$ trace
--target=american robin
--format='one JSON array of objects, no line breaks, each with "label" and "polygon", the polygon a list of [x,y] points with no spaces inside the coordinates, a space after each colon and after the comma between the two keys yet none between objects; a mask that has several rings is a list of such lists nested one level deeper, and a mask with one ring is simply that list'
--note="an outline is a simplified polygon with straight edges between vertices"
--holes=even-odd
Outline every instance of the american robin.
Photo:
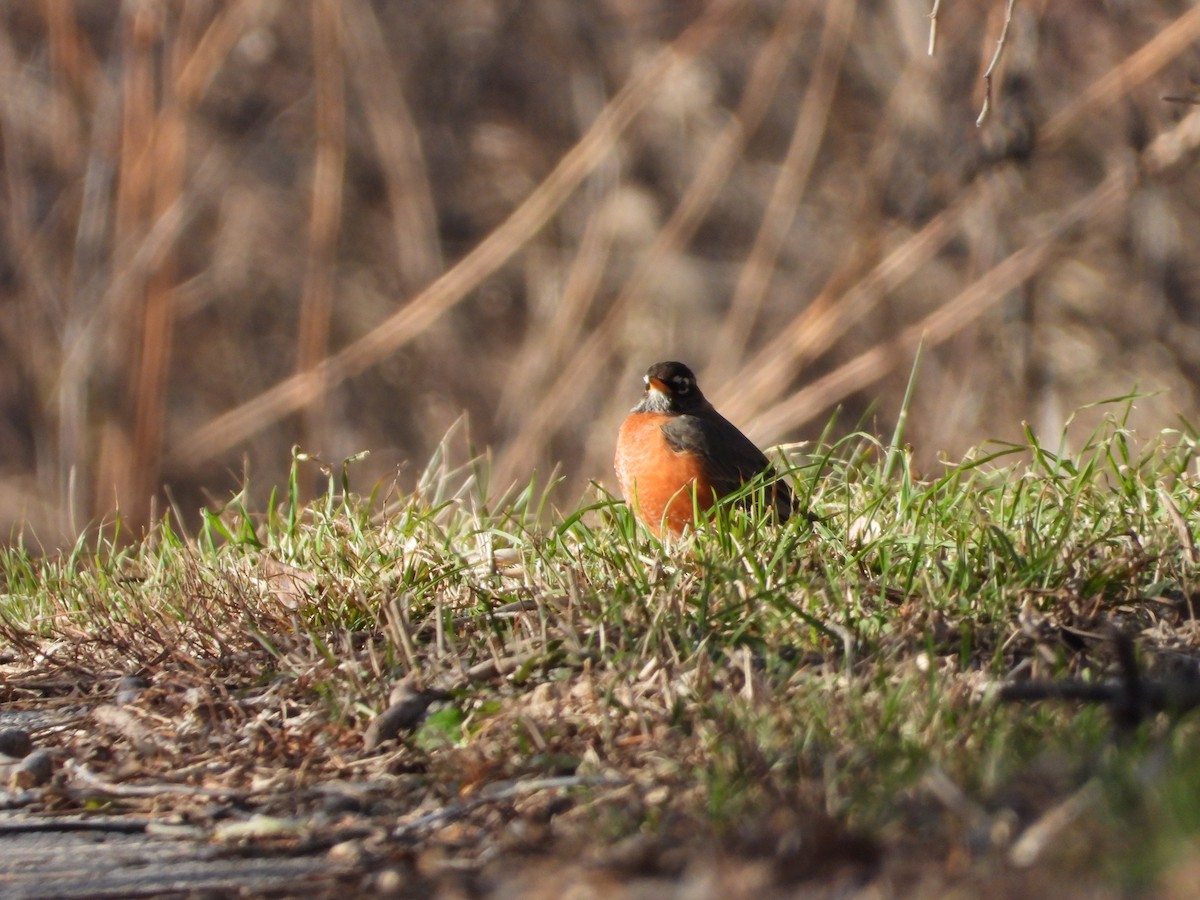
[{"label": "american robin", "polygon": [[[635,513],[651,532],[661,537],[663,527],[676,536],[694,522],[694,508],[709,509],[715,500],[737,490],[742,484],[765,472],[770,477],[775,474],[766,456],[744,434],[715,410],[699,389],[694,373],[681,362],[667,361],[651,365],[644,378],[646,392],[621,425],[614,462],[622,494]],[[770,483],[771,497],[780,520],[786,520],[792,512],[792,493],[784,481],[777,480]]]}]

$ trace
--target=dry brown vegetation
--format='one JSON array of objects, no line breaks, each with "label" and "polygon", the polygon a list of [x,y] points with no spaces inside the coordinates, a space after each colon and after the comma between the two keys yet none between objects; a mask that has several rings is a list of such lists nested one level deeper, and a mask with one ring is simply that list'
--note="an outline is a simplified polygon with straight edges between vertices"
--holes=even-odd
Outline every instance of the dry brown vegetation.
[{"label": "dry brown vegetation", "polygon": [[884,422],[896,414],[918,341],[927,348],[907,431],[921,461],[1018,430],[1023,419],[1052,434],[1075,407],[1131,388],[1168,391],[1140,404],[1139,423],[1153,427],[1195,412],[1200,349],[1199,276],[1187,238],[1200,228],[1192,166],[1200,112],[1164,97],[1192,92],[1200,14],[1186,3],[1017,2],[987,124],[974,126],[1005,4],[975,0],[942,5],[935,55],[928,55],[928,4],[898,0],[654,2],[286,3],[273,0],[8,4],[0,18],[0,343],[0,507],[5,531],[20,523],[51,545],[119,505],[130,522],[144,522],[163,483],[185,512],[242,484],[247,460],[255,491],[280,483],[294,443],[329,460],[370,449],[369,476],[384,479],[428,453],[465,409],[476,440],[494,447],[497,484],[562,463],[571,500],[587,479],[608,480],[612,435],[647,363],[672,356],[692,362],[717,405],[765,442],[809,438],[839,404],[845,429],[873,408]]}]

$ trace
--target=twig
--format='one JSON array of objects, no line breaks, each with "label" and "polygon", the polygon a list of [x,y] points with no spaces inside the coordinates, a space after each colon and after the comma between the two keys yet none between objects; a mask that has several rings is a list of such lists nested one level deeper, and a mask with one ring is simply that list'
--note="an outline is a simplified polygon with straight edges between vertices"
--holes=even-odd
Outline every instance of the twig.
[{"label": "twig", "polygon": [[0,837],[11,835],[26,834],[75,832],[94,832],[132,834],[145,833],[155,819],[105,818],[72,818],[54,818],[47,820],[5,822],[0,824]]},{"label": "twig", "polygon": [[413,730],[424,717],[429,706],[436,701],[450,699],[452,695],[446,691],[425,689],[419,680],[410,675],[396,685],[391,693],[389,706],[371,721],[364,735],[364,748],[368,753],[377,750],[383,743],[397,737],[401,732]]},{"label": "twig", "polygon": [[932,6],[929,14],[930,24],[929,40],[927,52],[929,56],[935,55],[938,24],[938,18],[940,7],[940,0],[933,0]]},{"label": "twig", "polygon": [[549,657],[545,651],[539,650],[529,652],[513,654],[507,657],[487,659],[465,670],[465,682],[470,682],[486,680],[499,675],[504,675],[517,670],[540,658]]},{"label": "twig", "polygon": [[1027,867],[1033,865],[1054,838],[1095,804],[1102,797],[1098,779],[1091,779],[1071,795],[1048,811],[1026,829],[1014,843],[1009,853],[1010,862],[1017,867]]},{"label": "twig", "polygon": [[990,113],[992,93],[992,80],[994,71],[1005,49],[1013,11],[1015,4],[1015,0],[1008,0],[1005,12],[1005,17],[1002,29],[995,51],[988,67],[983,77],[985,88],[985,96],[981,111],[976,121],[976,126],[981,127],[986,121]]},{"label": "twig", "polygon": [[504,786],[491,786],[483,791],[480,796],[421,815],[410,821],[399,825],[392,831],[392,838],[404,838],[423,828],[462,817],[485,805],[499,803],[521,796],[542,791],[586,787],[612,788],[625,786],[628,782],[622,778],[598,776],[561,776],[521,781]]},{"label": "twig", "polygon": [[1074,680],[1063,680],[1059,681],[1031,681],[1006,684],[1002,685],[999,692],[999,699],[1004,702],[1024,702],[1046,700],[1069,700],[1093,703],[1109,703],[1116,700],[1121,690],[1120,685],[1115,683],[1097,683]]},{"label": "twig", "polygon": [[1117,728],[1128,729],[1136,726],[1149,714],[1161,712],[1184,713],[1200,705],[1200,685],[1190,681],[1147,681],[1138,669],[1132,638],[1118,631],[1113,637],[1120,667],[1120,680],[1100,684],[1072,679],[1053,681],[1035,681],[1002,685],[998,698],[1005,702],[1020,702],[1052,699],[1108,704]]},{"label": "twig", "polygon": [[986,829],[990,817],[985,809],[965,794],[960,787],[951,780],[944,770],[935,765],[922,778],[920,784],[927,791],[940,803],[973,830]]},{"label": "twig", "polygon": [[1133,640],[1129,635],[1123,632],[1117,632],[1114,636],[1114,640],[1121,677],[1120,685],[1121,689],[1112,706],[1112,713],[1117,726],[1123,728],[1133,728],[1141,721],[1147,709],[1144,680],[1139,670]]},{"label": "twig", "polygon": [[176,795],[211,798],[234,799],[244,799],[254,795],[270,792],[274,788],[264,788],[260,790],[238,790],[190,785],[163,783],[152,785],[133,785],[113,783],[102,779],[85,765],[69,759],[63,769],[84,788],[97,791],[115,797],[148,798]]}]

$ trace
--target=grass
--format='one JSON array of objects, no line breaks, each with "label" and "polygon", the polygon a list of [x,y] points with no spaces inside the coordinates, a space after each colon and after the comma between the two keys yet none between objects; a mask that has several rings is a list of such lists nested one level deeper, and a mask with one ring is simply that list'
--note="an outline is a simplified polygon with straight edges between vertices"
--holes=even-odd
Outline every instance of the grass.
[{"label": "grass", "polygon": [[[77,710],[112,705],[117,678],[136,673],[150,685],[122,707],[130,716],[59,723],[34,737],[60,761],[54,788],[25,798],[30,812],[78,810],[206,815],[181,786],[199,787],[236,805],[346,838],[347,822],[371,824],[370,863],[411,865],[424,874],[470,871],[482,890],[507,878],[500,861],[535,854],[560,866],[684,882],[715,870],[732,893],[875,882],[884,893],[926,894],[989,885],[991,890],[1169,891],[1197,861],[1200,797],[1196,715],[1179,710],[1120,725],[1102,705],[1060,702],[1000,703],[996,693],[1005,681],[1120,678],[1113,634],[1133,636],[1140,678],[1185,684],[1196,676],[1197,638],[1194,609],[1197,443],[1189,428],[1141,440],[1126,428],[1133,397],[1116,399],[1102,428],[1076,445],[997,444],[919,475],[906,448],[861,434],[792,454],[794,493],[810,514],[776,526],[762,509],[721,505],[712,524],[663,547],[600,488],[564,514],[533,481],[489,501],[488,463],[450,435],[411,492],[353,493],[354,460],[330,467],[297,454],[289,487],[260,513],[236,496],[187,536],[168,518],[136,541],[111,522],[59,556],[38,557],[18,543],[3,553],[5,707]],[[428,716],[368,753],[361,737],[398,682],[427,699]],[[299,484],[317,466],[327,490],[303,504]],[[123,795],[124,784],[156,785],[172,802]],[[333,785],[346,796],[337,816],[328,811]]]}]

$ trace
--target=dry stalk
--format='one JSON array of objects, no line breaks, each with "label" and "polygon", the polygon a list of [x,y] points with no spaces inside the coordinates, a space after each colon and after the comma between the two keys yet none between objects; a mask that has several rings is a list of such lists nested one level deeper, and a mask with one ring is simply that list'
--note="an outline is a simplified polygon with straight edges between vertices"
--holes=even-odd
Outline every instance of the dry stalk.
[{"label": "dry stalk", "polygon": [[197,429],[183,445],[174,447],[168,457],[182,465],[193,465],[228,448],[285,415],[302,408],[312,393],[311,380],[322,379],[331,387],[371,367],[419,335],[503,265],[547,223],[579,185],[612,150],[620,136],[653,95],[655,86],[663,83],[672,72],[719,37],[724,20],[739,4],[734,0],[716,0],[698,20],[621,89],[582,138],[520,206],[459,263],[379,325],[309,371],[296,374]]},{"label": "dry stalk", "polygon": [[56,88],[53,92],[50,118],[52,131],[51,146],[56,158],[56,164],[66,169],[72,167],[82,150],[78,126],[71,108],[70,97],[76,94],[85,95],[95,91],[96,60],[81,35],[72,5],[43,0],[39,5],[47,28],[50,48],[52,77]]},{"label": "dry stalk", "polygon": [[[892,289],[934,257],[958,232],[960,220],[977,200],[984,185],[978,180],[915,234],[901,243],[843,295],[833,282],[738,374],[736,391],[713,391],[713,401],[736,422],[746,419],[785,393],[799,364],[826,348],[834,338],[871,309]],[[1192,9],[1092,85],[1077,102],[1054,116],[1042,132],[1038,145],[1045,153],[1054,151],[1091,115],[1115,102],[1167,64],[1200,37],[1200,15]],[[783,434],[775,429],[785,421],[794,427],[890,370],[889,365],[903,364],[909,354],[888,357],[882,346],[846,364],[834,372],[759,417],[757,437]],[[814,408],[810,406],[818,392],[825,398],[824,405]],[[792,413],[782,417],[777,412],[785,405]]]},{"label": "dry stalk", "polygon": [[[135,391],[131,493],[123,502],[136,525],[145,521],[145,501],[157,493],[166,410],[166,385],[169,373],[174,323],[173,290],[178,277],[175,246],[173,242],[146,281]],[[175,88],[196,40],[198,4],[186,4],[179,30],[168,48],[162,105],[156,116],[151,140],[153,191],[147,218],[140,223],[141,229],[148,230],[153,223],[179,204],[184,190],[187,147],[187,118],[189,110]]]},{"label": "dry stalk", "polygon": [[929,14],[930,24],[927,54],[931,56],[935,55],[937,42],[940,6],[941,0],[933,0],[932,6]]},{"label": "dry stalk", "polygon": [[761,220],[760,227],[742,270],[716,341],[721,350],[705,373],[708,383],[724,383],[741,362],[749,336],[758,317],[776,269],[779,255],[807,184],[827,127],[831,108],[856,16],[857,2],[847,0],[826,6],[825,21],[811,76],[794,125],[790,143]]},{"label": "dry stalk", "polygon": [[1109,174],[1104,181],[1026,243],[925,318],[905,328],[897,338],[875,346],[752,419],[748,426],[748,433],[760,439],[769,440],[799,426],[843,397],[871,383],[909,360],[918,343],[928,348],[938,345],[978,318],[1020,284],[1040,271],[1058,251],[1060,242],[1079,224],[1106,214],[1113,205],[1124,200],[1128,195],[1132,181],[1131,173],[1121,166]]},{"label": "dry stalk", "polygon": [[[175,240],[182,225],[186,189],[187,123],[192,108],[250,20],[243,13],[250,4],[235,4],[206,24],[203,5],[186,3],[173,30],[167,36],[169,12],[149,6],[134,7],[126,16],[128,57],[122,88],[122,114],[118,185],[114,216],[114,261],[109,292],[110,368],[129,388],[129,407],[108,410],[100,451],[97,508],[110,507],[110,488],[130,524],[145,523],[150,499],[159,483],[174,324],[174,288],[178,279]],[[175,223],[165,237],[161,224]],[[155,61],[162,43],[163,62]]]},{"label": "dry stalk", "polygon": [[180,61],[181,65],[175,74],[174,91],[184,106],[191,107],[201,99],[233,50],[249,30],[258,24],[270,13],[265,0],[236,0],[219,9],[187,58]]},{"label": "dry stalk", "polygon": [[400,647],[405,657],[408,672],[419,671],[419,659],[407,614],[407,609],[411,596],[405,595],[403,605],[400,597],[392,597],[384,607],[385,623],[385,630],[393,644]]},{"label": "dry stalk", "polygon": [[1200,7],[1193,7],[1095,82],[1073,103],[1056,113],[1039,133],[1039,150],[1048,153],[1055,151],[1074,133],[1081,123],[1126,95],[1152,77],[1200,40]]},{"label": "dry stalk", "polygon": [[833,278],[810,305],[800,312],[780,334],[747,363],[737,380],[738,391],[714,392],[714,401],[735,420],[748,419],[755,410],[779,397],[790,384],[793,372],[803,363],[823,351],[835,338],[868,313],[892,290],[930,261],[952,239],[967,208],[966,197],[962,197],[890,252],[843,294]]},{"label": "dry stalk", "polygon": [[[154,143],[156,108],[154,46],[159,39],[159,15],[144,5],[126,13],[124,24],[127,59],[122,76],[122,111],[114,221],[113,271],[118,272],[132,270],[132,258],[141,240],[154,189]],[[97,491],[103,493],[92,500],[95,509],[112,505],[114,491],[116,498],[133,498],[140,474],[134,465],[133,422],[140,366],[139,350],[145,313],[148,276],[129,284],[129,290],[112,295],[108,324],[108,368],[115,382],[122,387],[111,409],[105,410],[97,473]]]},{"label": "dry stalk", "polygon": [[[963,198],[936,215],[922,228],[892,249],[882,260],[878,260],[878,239],[850,249],[849,259],[836,267],[817,295],[787,325],[739,370],[736,377],[715,384],[711,392],[716,405],[739,421],[748,418],[781,395],[804,364],[820,355],[871,313],[891,291],[933,259],[958,231],[967,199]],[[872,139],[872,151],[855,200],[851,203],[860,233],[879,233],[881,226],[875,211],[882,185],[901,147],[896,124],[911,96],[920,92],[922,82],[927,81],[931,70],[922,60],[914,60],[906,67],[891,96]]]},{"label": "dry stalk", "polygon": [[343,0],[340,4],[349,73],[357,96],[361,99],[379,163],[382,168],[394,232],[394,263],[404,286],[412,291],[422,288],[444,272],[444,262],[439,241],[437,212],[416,125],[400,85],[400,79],[384,41],[381,26],[370,3],[359,0]]},{"label": "dry stalk", "polygon": [[682,199],[618,296],[611,302],[604,317],[555,373],[555,378],[542,390],[534,406],[524,409],[522,429],[507,443],[496,464],[496,482],[503,485],[513,478],[518,468],[527,464],[536,447],[544,445],[581,399],[577,386],[595,375],[619,347],[618,338],[626,327],[629,311],[648,294],[662,273],[664,261],[682,249],[692,239],[736,164],[749,138],[758,130],[780,82],[790,52],[807,18],[808,2],[793,0],[782,14],[773,33],[760,52],[734,119],[723,129],[700,164]]},{"label": "dry stalk", "polygon": [[[543,291],[534,290],[530,292],[549,294],[542,305],[549,313],[547,321],[534,323],[527,331],[524,346],[514,357],[514,372],[507,381],[498,406],[498,415],[507,426],[519,432],[523,426],[530,398],[542,395],[558,381],[558,374],[580,337],[596,299],[611,252],[614,232],[609,222],[605,203],[602,199],[591,215],[560,291],[557,283],[546,285]],[[500,484],[506,483],[508,473],[502,473]],[[609,197],[613,184],[608,184]]]},{"label": "dry stalk", "polygon": [[1167,513],[1189,563],[1194,564],[1200,561],[1200,553],[1198,553],[1196,544],[1186,520],[1164,485],[1160,484],[1157,489],[1159,499]]},{"label": "dry stalk", "polygon": [[[335,289],[336,254],[342,214],[346,143],[345,81],[343,64],[344,50],[340,9],[337,0],[317,0],[311,7],[316,102],[315,119],[316,142],[307,248],[307,265],[301,302],[297,344],[297,372],[303,374],[314,370],[327,353]],[[327,420],[324,401],[327,387],[320,374],[305,381],[312,393],[305,401],[304,446],[320,448],[325,444]]]}]

